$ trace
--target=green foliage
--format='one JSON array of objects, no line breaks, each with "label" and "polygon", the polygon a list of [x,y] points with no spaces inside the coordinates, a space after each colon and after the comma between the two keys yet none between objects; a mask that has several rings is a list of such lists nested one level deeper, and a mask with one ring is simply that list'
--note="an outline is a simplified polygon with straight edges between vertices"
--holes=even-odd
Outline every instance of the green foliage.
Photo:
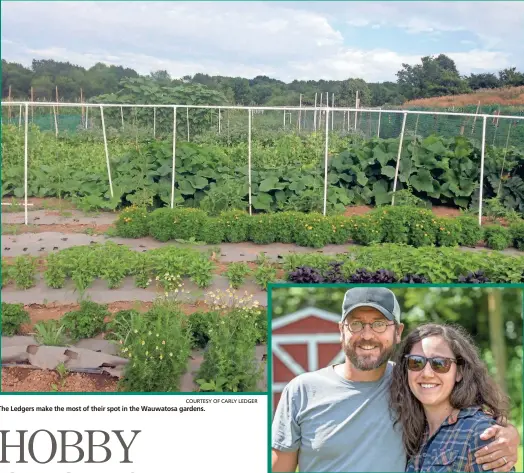
[{"label": "green foliage", "polygon": [[165,242],[174,239],[175,231],[175,210],[168,208],[161,208],[153,211],[149,216],[149,234],[159,241]]},{"label": "green foliage", "polygon": [[333,230],[331,225],[329,219],[321,214],[315,213],[311,213],[309,214],[303,214],[301,219],[297,218],[296,223],[298,224],[295,230],[295,243],[300,246],[319,248],[324,247],[331,242]]},{"label": "green foliage", "polygon": [[383,233],[383,229],[381,225],[379,225],[375,218],[370,218],[366,216],[357,216],[352,219],[351,225],[352,225],[351,231],[352,239],[356,244],[364,245],[368,245],[382,242],[384,237]]},{"label": "green foliage", "polygon": [[6,336],[13,336],[19,333],[22,325],[30,323],[29,313],[25,310],[23,304],[14,304],[2,302],[2,334]]},{"label": "green foliage", "polygon": [[325,271],[330,261],[341,261],[351,269],[358,268],[365,268],[371,271],[382,269],[393,271],[399,279],[410,273],[424,276],[431,282],[438,283],[457,282],[459,276],[466,274],[470,271],[482,270],[492,282],[503,283],[515,283],[524,282],[524,257],[509,256],[501,253],[481,251],[475,252],[467,252],[457,248],[435,247],[424,247],[416,248],[410,246],[387,243],[365,247],[356,247],[341,255],[323,255],[295,254],[285,255],[283,265],[288,274],[299,266],[305,265]]},{"label": "green foliage", "polygon": [[258,315],[256,310],[244,308],[237,308],[221,315],[214,325],[209,328],[209,339],[203,362],[196,375],[197,382],[202,391],[218,390],[232,392],[253,392],[259,390],[257,385],[263,374],[262,367],[257,365],[255,358],[255,349],[256,343],[259,338]]},{"label": "green foliage", "polygon": [[457,220],[450,218],[439,218],[435,220],[438,227],[437,232],[437,244],[440,246],[458,246],[461,240],[462,232],[462,228],[460,224]]},{"label": "green foliage", "polygon": [[14,265],[11,266],[10,271],[10,277],[13,278],[16,284],[17,288],[24,289],[29,289],[35,285],[35,277],[37,269],[36,258],[23,256],[19,256],[15,258]]},{"label": "green foliage", "polygon": [[435,216],[430,210],[422,209],[413,209],[405,208],[405,212],[409,219],[408,223],[409,227],[409,244],[416,247],[423,246],[430,246],[435,244],[437,239],[438,222]]},{"label": "green foliage", "polygon": [[142,317],[142,314],[136,310],[132,309],[124,309],[115,313],[107,324],[107,332],[104,338],[108,340],[118,341],[122,341],[122,344],[126,342],[126,339],[130,332],[133,324],[133,318]]},{"label": "green foliage", "polygon": [[246,276],[250,274],[250,269],[246,263],[242,262],[235,262],[229,264],[226,272],[225,273],[231,285],[235,289],[237,289],[244,283]]},{"label": "green foliage", "polygon": [[456,218],[457,222],[459,222],[462,230],[461,235],[459,242],[460,245],[470,247],[475,247],[483,238],[484,234],[484,230],[479,224],[477,218],[464,215],[462,215]]},{"label": "green foliage", "polygon": [[196,348],[205,348],[210,339],[209,331],[218,324],[220,315],[217,311],[204,312],[198,311],[189,315],[188,320],[188,330],[190,331],[192,340],[192,346]]},{"label": "green foliage", "polygon": [[219,217],[208,217],[202,226],[199,238],[198,239],[203,241],[209,244],[217,244],[221,243],[225,240],[226,230],[223,220]]},{"label": "green foliage", "polygon": [[328,222],[329,221],[332,228],[332,232],[331,239],[330,243],[335,244],[344,244],[348,243],[351,238],[352,219],[342,216],[333,216],[328,218]]},{"label": "green foliage", "polygon": [[524,220],[520,220],[510,225],[510,234],[513,241],[513,246],[519,250],[524,251]]},{"label": "green foliage", "polygon": [[496,250],[503,250],[510,246],[511,242],[511,236],[510,231],[506,228],[502,226],[495,225],[485,226],[484,232],[486,244],[489,248]]},{"label": "green foliage", "polygon": [[66,338],[64,332],[65,328],[63,324],[56,320],[47,320],[38,322],[34,327],[35,333],[35,340],[40,344],[48,346],[64,346],[66,342]]},{"label": "green foliage", "polygon": [[79,310],[67,312],[62,318],[61,322],[66,332],[73,340],[77,340],[91,338],[103,332],[106,327],[105,318],[110,315],[107,309],[107,305],[100,304],[87,300],[81,300]]},{"label": "green foliage", "polygon": [[257,244],[270,244],[276,241],[279,228],[279,224],[282,220],[282,219],[278,222],[275,214],[259,214],[250,218],[249,227],[249,240]]},{"label": "green foliage", "polygon": [[273,282],[277,282],[276,279],[276,269],[270,263],[264,262],[257,266],[257,268],[254,273],[255,280],[259,286],[266,290],[269,283]]},{"label": "green foliage", "polygon": [[250,218],[248,214],[244,212],[235,210],[231,211],[223,212],[220,216],[225,232],[225,241],[233,243],[239,242],[243,242],[248,240]]},{"label": "green foliage", "polygon": [[181,379],[186,370],[191,350],[191,336],[188,330],[187,318],[180,310],[177,304],[169,301],[156,302],[151,310],[142,316],[132,318],[130,329],[124,343],[121,346],[121,353],[129,359],[121,383],[122,390],[137,392],[175,392],[180,391]]},{"label": "green foliage", "polygon": [[510,225],[510,234],[513,241],[513,246],[519,250],[524,251],[524,221],[521,220]]},{"label": "green foliage", "polygon": [[147,236],[149,234],[147,210],[143,208],[138,208],[133,206],[125,209],[120,213],[118,218],[115,223],[116,233],[119,236],[127,238],[139,238]]}]

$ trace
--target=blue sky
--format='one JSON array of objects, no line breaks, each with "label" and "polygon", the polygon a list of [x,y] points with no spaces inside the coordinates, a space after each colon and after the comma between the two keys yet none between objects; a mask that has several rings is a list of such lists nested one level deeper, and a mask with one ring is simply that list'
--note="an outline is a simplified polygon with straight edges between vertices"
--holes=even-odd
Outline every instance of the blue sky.
[{"label": "blue sky", "polygon": [[133,68],[143,74],[165,68],[174,77],[202,73],[249,77],[265,75],[287,81],[298,79],[310,80],[360,77],[367,81],[396,81],[395,75],[403,63],[415,64],[425,55],[450,54],[462,74],[497,71],[512,66],[524,71],[524,2],[186,2],[2,2],[2,58],[29,66],[33,58],[58,60],[89,67],[99,61]]}]

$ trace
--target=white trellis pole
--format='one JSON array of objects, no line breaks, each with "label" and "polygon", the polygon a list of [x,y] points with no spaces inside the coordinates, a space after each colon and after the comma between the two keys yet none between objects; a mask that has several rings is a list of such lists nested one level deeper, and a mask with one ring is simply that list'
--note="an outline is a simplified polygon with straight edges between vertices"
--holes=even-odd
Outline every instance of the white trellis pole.
[{"label": "white trellis pole", "polygon": [[250,107],[248,110],[248,186],[249,192],[248,196],[249,202],[249,212],[252,216],[252,183],[251,168],[252,150],[251,148],[252,144],[251,140],[252,126],[252,110]]},{"label": "white trellis pole", "polygon": [[189,117],[189,109],[190,108],[186,107],[186,113],[187,131],[187,140],[189,143],[190,139],[190,134]]},{"label": "white trellis pole", "polygon": [[155,139],[156,137],[156,107],[153,107],[153,117],[154,121],[153,126],[153,133]]},{"label": "white trellis pole", "polygon": [[332,93],[332,108],[333,108],[331,116],[331,129],[333,132],[334,126],[334,112],[335,114],[334,107],[334,93]]},{"label": "white trellis pole", "polygon": [[173,152],[172,161],[172,179],[171,188],[172,186],[171,193],[171,208],[174,208],[174,204],[175,182],[176,156],[176,142],[177,120],[177,107],[173,107],[173,111],[174,115],[173,120],[173,141],[172,154]]},{"label": "white trellis pole", "polygon": [[[356,91],[356,95],[355,108],[356,109],[360,108],[359,107],[359,93],[360,92]],[[354,126],[355,132],[357,129],[357,111],[355,110],[355,119]]]},{"label": "white trellis pole", "polygon": [[326,112],[325,135],[325,150],[324,163],[325,167],[324,178],[324,196],[323,215],[326,216],[327,212],[327,201],[328,179],[328,163],[329,129],[329,116],[328,109],[326,106]]},{"label": "white trellis pole", "polygon": [[120,108],[121,116],[122,130],[124,130],[125,129],[124,122],[123,107],[121,106]]},{"label": "white trellis pole", "polygon": [[317,129],[317,94],[319,93],[315,93],[314,116],[314,131],[318,130]]},{"label": "white trellis pole", "polygon": [[219,108],[218,113],[218,133],[221,134],[221,111]]},{"label": "white trellis pole", "polygon": [[302,94],[300,94],[299,103],[299,110],[298,123],[298,127],[299,133],[301,130],[301,126],[302,112],[301,107],[302,109]]},{"label": "white trellis pole", "polygon": [[483,224],[482,223],[482,211],[483,189],[484,170],[485,152],[486,130],[487,117],[485,114],[483,117],[482,133],[481,154],[480,182],[479,195],[479,225]]},{"label": "white trellis pole", "polygon": [[28,225],[28,103],[25,106],[25,115],[24,119],[25,123],[24,124],[25,128],[24,133],[24,196],[25,218],[25,225]]},{"label": "white trellis pole", "polygon": [[382,111],[382,107],[380,107],[380,110],[378,119],[377,136],[379,139],[380,135],[380,131],[381,119]]},{"label": "white trellis pole", "polygon": [[395,195],[397,184],[399,170],[401,154],[402,150],[403,139],[404,135],[407,116],[407,112],[404,112],[402,125],[400,139],[396,166],[395,173],[393,189],[392,202],[392,206],[394,205]]},{"label": "white trellis pole", "polygon": [[55,129],[55,136],[58,137],[58,129],[57,112],[57,107],[55,108],[54,104],[53,106],[54,117]]},{"label": "white trellis pole", "polygon": [[104,106],[100,105],[101,119],[103,134],[104,146],[106,158],[107,167],[109,180],[111,197],[113,198],[114,197],[111,173],[108,148],[106,132],[103,107]]}]

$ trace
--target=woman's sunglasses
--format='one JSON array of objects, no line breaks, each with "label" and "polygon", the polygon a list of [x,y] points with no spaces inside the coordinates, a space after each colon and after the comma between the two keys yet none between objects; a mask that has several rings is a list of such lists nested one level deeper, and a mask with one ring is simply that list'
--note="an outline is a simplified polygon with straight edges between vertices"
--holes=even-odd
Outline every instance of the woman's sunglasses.
[{"label": "woman's sunglasses", "polygon": [[435,373],[443,374],[448,372],[450,370],[452,362],[457,363],[457,360],[453,358],[439,357],[428,358],[423,356],[417,355],[404,355],[407,360],[407,364],[408,370],[417,372],[422,371],[428,362],[429,362],[432,369]]}]

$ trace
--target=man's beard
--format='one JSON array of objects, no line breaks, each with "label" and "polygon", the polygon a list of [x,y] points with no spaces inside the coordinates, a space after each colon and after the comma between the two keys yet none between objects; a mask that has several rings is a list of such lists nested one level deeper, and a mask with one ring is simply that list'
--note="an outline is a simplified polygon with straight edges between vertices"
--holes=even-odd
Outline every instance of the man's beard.
[{"label": "man's beard", "polygon": [[395,351],[397,345],[393,345],[388,349],[384,349],[382,344],[373,342],[380,351],[379,357],[375,359],[370,356],[359,356],[356,352],[356,346],[354,346],[343,344],[343,348],[346,355],[354,367],[362,371],[368,371],[376,369],[387,363]]}]

